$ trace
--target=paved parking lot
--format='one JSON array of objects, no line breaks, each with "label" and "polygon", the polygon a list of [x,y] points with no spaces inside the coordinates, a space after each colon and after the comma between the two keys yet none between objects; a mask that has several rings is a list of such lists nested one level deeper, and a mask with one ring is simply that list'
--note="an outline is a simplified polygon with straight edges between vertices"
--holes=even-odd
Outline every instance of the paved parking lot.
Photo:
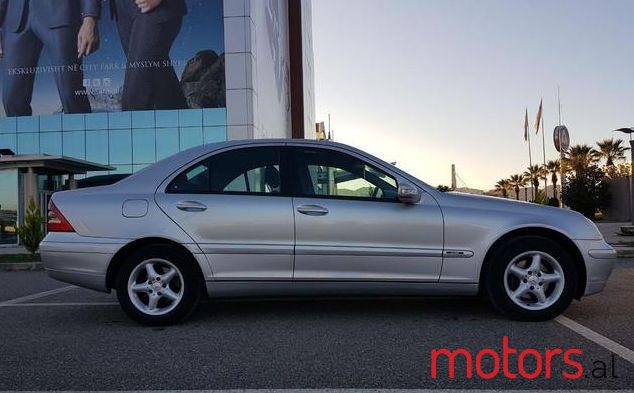
[{"label": "paved parking lot", "polygon": [[[610,352],[610,340],[620,344],[621,356],[631,355],[633,347],[634,260],[620,260],[604,293],[573,303],[563,322],[525,323],[509,321],[494,314],[484,301],[473,298],[342,299],[221,301],[203,304],[194,317],[182,325],[163,328],[146,328],[131,322],[118,307],[115,296],[72,287],[48,279],[43,272],[0,272],[0,390],[96,390],[291,388],[343,388],[562,389],[634,389],[634,363]],[[546,348],[579,348],[583,353],[577,358],[584,368],[584,376],[575,380],[564,379],[562,372],[570,369],[560,362],[553,364],[553,378],[504,379],[501,375],[490,380],[465,378],[463,368],[458,368],[454,381],[446,377],[446,368],[439,368],[439,378],[433,379],[430,374],[430,351],[435,348],[466,348],[474,354],[485,347],[500,351],[505,334],[515,349],[534,348],[543,353]],[[569,319],[590,330],[593,341],[565,326]],[[534,370],[535,362],[527,361],[527,369]]]}]

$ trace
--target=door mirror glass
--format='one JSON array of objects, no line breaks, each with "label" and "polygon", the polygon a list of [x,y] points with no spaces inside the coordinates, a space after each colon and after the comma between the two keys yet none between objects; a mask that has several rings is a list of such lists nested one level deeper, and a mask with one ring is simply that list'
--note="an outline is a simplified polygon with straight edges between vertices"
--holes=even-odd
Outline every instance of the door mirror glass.
[{"label": "door mirror glass", "polygon": [[414,185],[410,183],[401,183],[398,187],[398,198],[400,202],[407,204],[416,204],[420,202],[421,198],[421,193],[419,189]]}]

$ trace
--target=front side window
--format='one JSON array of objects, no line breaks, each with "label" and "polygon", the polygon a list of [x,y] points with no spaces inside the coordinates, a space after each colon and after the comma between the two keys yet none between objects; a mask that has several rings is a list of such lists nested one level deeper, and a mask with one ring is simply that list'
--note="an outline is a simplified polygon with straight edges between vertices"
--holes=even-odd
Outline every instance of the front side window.
[{"label": "front side window", "polygon": [[398,192],[396,179],[372,166],[348,154],[323,149],[299,148],[295,150],[295,163],[299,181],[299,193],[303,196],[354,198],[376,200],[396,200]]},{"label": "front side window", "polygon": [[229,151],[213,156],[191,167],[180,174],[168,185],[167,193],[210,193],[275,195],[281,193],[280,158],[280,149],[275,147],[256,147]]}]

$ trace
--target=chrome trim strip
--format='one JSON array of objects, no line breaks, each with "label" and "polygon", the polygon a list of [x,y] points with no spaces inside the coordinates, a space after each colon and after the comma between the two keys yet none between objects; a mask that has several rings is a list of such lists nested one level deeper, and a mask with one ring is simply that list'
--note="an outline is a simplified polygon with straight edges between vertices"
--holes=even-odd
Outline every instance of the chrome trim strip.
[{"label": "chrome trim strip", "polygon": [[337,246],[331,246],[297,245],[295,248],[295,255],[334,255],[357,256],[366,256],[379,257],[383,256],[390,257],[442,257],[442,251],[433,249],[405,248],[375,247],[359,247]]},{"label": "chrome trim strip", "polygon": [[444,250],[443,253],[443,257],[446,258],[470,258],[474,256],[474,252],[470,250]]},{"label": "chrome trim strip", "polygon": [[219,243],[207,243],[198,245],[204,254],[254,254],[293,255],[293,244],[286,245],[268,244],[241,244]]},{"label": "chrome trim strip", "polygon": [[588,251],[588,253],[592,258],[599,259],[613,259],[617,258],[617,252],[613,249],[592,249]]}]

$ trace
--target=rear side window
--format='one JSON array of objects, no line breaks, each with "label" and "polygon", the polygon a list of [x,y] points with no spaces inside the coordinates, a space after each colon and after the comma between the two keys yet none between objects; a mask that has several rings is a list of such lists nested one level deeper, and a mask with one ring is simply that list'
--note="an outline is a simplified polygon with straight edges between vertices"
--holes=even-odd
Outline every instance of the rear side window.
[{"label": "rear side window", "polygon": [[255,147],[250,148],[234,150],[216,155],[187,169],[176,177],[168,186],[166,192],[171,193],[199,193],[277,195],[282,193],[282,184],[280,172],[280,148],[274,147]]},{"label": "rear side window", "polygon": [[209,163],[207,159],[201,163],[195,165],[177,176],[169,185],[166,192],[173,193],[206,193],[209,189],[209,180],[210,178]]}]

